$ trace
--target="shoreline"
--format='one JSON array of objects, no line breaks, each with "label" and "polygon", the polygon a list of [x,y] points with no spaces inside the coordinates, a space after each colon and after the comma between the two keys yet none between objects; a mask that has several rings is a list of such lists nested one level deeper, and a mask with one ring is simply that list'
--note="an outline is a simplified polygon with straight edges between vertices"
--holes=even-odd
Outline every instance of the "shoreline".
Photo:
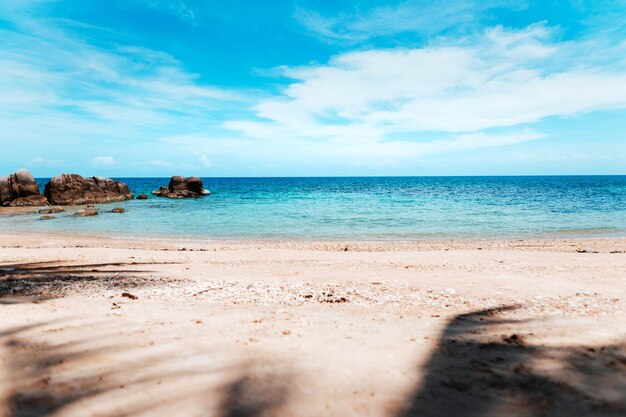
[{"label": "shoreline", "polygon": [[[626,275],[626,239],[479,241],[404,242],[222,241],[168,239],[141,239],[0,233],[0,279],[3,273],[5,286],[0,282],[0,295],[73,298],[88,295],[96,298],[114,296],[116,287],[134,289],[142,298],[166,301],[181,297],[186,300],[234,303],[310,303],[306,296],[309,292],[313,300],[371,305],[378,299],[386,299],[408,305],[419,305],[429,293],[435,294],[459,314],[468,309],[494,308],[500,305],[525,304],[557,311],[572,303],[578,305],[577,294],[586,294],[599,283],[614,282],[615,286],[609,292],[604,283],[602,291],[591,291],[598,299],[584,301],[582,310],[608,312],[607,305],[626,311],[626,286],[622,285]],[[612,296],[622,292],[625,299],[613,306]],[[324,294],[333,294],[329,301]],[[496,288],[507,289],[492,293]]]},{"label": "shoreline", "polygon": [[580,250],[602,253],[626,253],[626,237],[591,237],[569,238],[554,237],[542,239],[532,238],[505,239],[501,238],[465,239],[427,239],[405,240],[353,240],[297,239],[246,239],[206,238],[162,236],[158,237],[148,236],[122,236],[118,235],[65,232],[10,232],[0,231],[0,248],[16,247],[5,243],[10,240],[25,242],[41,239],[57,241],[62,240],[65,245],[69,244],[99,247],[104,241],[111,245],[118,243],[125,243],[130,246],[138,246],[162,245],[169,247],[184,245],[186,249],[193,250],[205,246],[212,247],[255,247],[322,250],[346,251],[396,251],[431,250],[534,250],[581,253]]}]

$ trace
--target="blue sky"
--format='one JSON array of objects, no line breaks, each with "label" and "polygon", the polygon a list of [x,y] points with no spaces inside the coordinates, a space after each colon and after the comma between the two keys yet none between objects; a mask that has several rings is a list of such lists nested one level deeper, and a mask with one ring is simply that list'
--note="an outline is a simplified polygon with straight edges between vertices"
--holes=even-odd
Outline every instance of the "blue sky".
[{"label": "blue sky", "polygon": [[626,174],[626,0],[487,0],[321,1],[291,0],[267,2],[235,0],[0,0],[0,166],[3,174],[25,166],[37,176],[51,176],[63,172],[116,176],[167,176],[175,174],[217,176]]}]

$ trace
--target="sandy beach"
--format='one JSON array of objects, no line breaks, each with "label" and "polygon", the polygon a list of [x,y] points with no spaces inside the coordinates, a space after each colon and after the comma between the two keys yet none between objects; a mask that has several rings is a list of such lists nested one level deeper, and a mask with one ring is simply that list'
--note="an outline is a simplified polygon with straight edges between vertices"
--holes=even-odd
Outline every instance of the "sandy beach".
[{"label": "sandy beach", "polygon": [[542,415],[623,416],[626,411],[626,239],[405,242],[209,241],[125,239],[97,236],[2,234],[0,238],[0,292],[1,394],[4,416],[141,416],[145,415],[224,416],[537,416]]},{"label": "sandy beach", "polygon": [[455,0],[262,1],[152,0],[0,0],[0,397],[0,417],[626,417],[626,0]]}]

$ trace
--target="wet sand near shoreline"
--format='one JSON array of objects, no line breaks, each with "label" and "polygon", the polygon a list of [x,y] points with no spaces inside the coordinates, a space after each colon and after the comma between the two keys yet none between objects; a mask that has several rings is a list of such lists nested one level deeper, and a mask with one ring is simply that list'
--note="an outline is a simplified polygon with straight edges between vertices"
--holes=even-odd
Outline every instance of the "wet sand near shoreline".
[{"label": "wet sand near shoreline", "polygon": [[206,241],[14,234],[1,234],[0,239],[0,396],[6,416],[141,416],[145,415],[276,416],[537,416],[542,415],[623,416],[626,412],[626,239],[405,242]]}]

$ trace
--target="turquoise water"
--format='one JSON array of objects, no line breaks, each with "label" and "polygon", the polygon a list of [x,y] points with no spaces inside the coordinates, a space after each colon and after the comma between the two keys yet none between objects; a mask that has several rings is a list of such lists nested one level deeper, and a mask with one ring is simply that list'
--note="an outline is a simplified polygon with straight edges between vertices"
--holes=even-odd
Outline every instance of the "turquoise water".
[{"label": "turquoise water", "polygon": [[[211,195],[202,199],[174,200],[150,196],[150,199],[99,205],[101,212],[97,217],[85,218],[72,216],[71,212],[58,214],[55,220],[38,221],[39,215],[19,215],[0,218],[0,231],[35,232],[72,232],[105,234],[123,236],[164,236],[215,239],[347,239],[384,240],[469,238],[490,238],[626,236],[626,176],[573,176],[569,177],[387,177],[335,178],[204,178],[205,187],[211,190]],[[168,183],[168,178],[118,178],[128,184],[133,193],[149,192]],[[107,213],[112,207],[124,207],[128,211],[123,214]],[[41,189],[48,179],[38,179]]]}]

